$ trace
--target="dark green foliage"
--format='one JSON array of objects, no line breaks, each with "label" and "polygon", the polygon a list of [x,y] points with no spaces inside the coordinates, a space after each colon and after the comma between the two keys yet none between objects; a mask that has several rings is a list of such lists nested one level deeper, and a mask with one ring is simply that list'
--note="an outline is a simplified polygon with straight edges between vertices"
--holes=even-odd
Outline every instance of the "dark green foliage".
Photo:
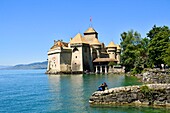
[{"label": "dark green foliage", "polygon": [[152,29],[148,32],[150,33],[147,33],[147,37],[151,38],[150,39],[149,48],[148,46],[149,54],[149,59],[150,59],[152,64],[156,65],[157,67],[161,67],[161,64],[165,64],[169,62],[167,62],[168,60],[169,59],[164,57],[168,57],[168,52],[166,52],[170,43],[170,29],[166,26],[161,27],[157,27],[155,24]]},{"label": "dark green foliage", "polygon": [[155,98],[154,95],[154,89],[150,89],[149,87],[145,85],[146,86],[142,86],[141,85],[140,90],[149,101],[150,104],[153,104]]},{"label": "dark green foliage", "polygon": [[142,39],[140,34],[137,32],[133,32],[133,30],[130,31],[126,32],[125,32],[121,34],[121,46],[122,50],[121,59],[122,65],[126,66],[125,67],[125,71],[127,72],[130,71],[134,74],[139,73],[143,70],[143,68],[147,66],[148,56],[148,51],[147,53],[148,47],[147,49],[149,41],[147,38]]},{"label": "dark green foliage", "polygon": [[116,63],[112,61],[110,62],[109,62],[108,66],[112,66],[116,65]]},{"label": "dark green foliage", "polygon": [[170,43],[169,46],[167,50],[166,49],[166,53],[164,59],[165,65],[166,63],[169,67],[170,65]]},{"label": "dark green foliage", "polygon": [[127,32],[123,32],[121,35],[121,43],[120,43],[122,50],[121,59],[121,63],[124,67],[125,65],[125,72],[129,72],[129,71],[133,74],[140,73],[142,72],[144,68],[150,68],[154,67],[154,65],[161,68],[161,64],[168,64],[170,67],[170,29],[166,26],[160,27],[156,27],[156,25],[154,25],[154,27],[147,33],[147,37],[149,38],[141,38],[140,34],[138,32],[134,32],[133,30]]},{"label": "dark green foliage", "polygon": [[151,89],[147,86],[145,85],[140,87],[140,91],[145,95],[148,95],[151,91]]}]

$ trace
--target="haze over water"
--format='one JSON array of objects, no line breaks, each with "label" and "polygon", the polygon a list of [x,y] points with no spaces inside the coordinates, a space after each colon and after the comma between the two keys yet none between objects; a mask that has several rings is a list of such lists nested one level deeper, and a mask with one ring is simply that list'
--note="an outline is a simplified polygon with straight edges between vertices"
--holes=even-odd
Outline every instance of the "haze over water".
[{"label": "haze over water", "polygon": [[69,112],[79,113],[83,112],[84,113],[100,113],[98,112],[105,113],[161,113],[166,112],[168,113],[168,109],[162,109],[164,108],[159,109],[148,107],[94,107],[90,107],[88,100],[91,95],[98,87],[101,83],[106,82],[110,88],[121,86],[125,86],[135,84],[140,84],[135,77],[126,77],[122,75],[52,75],[48,75],[44,74],[45,70],[0,70],[0,113],[16,113],[20,112],[25,113],[35,112],[37,113],[42,112],[55,113],[53,112],[60,113],[71,113]]}]

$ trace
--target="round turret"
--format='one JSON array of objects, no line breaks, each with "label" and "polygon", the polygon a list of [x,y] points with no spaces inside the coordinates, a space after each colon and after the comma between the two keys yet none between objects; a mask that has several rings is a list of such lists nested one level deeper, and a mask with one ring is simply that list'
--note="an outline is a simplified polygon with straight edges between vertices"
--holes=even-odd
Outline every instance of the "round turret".
[{"label": "round turret", "polygon": [[121,49],[119,45],[115,45],[117,46],[117,51],[115,52],[120,53],[121,51]]}]

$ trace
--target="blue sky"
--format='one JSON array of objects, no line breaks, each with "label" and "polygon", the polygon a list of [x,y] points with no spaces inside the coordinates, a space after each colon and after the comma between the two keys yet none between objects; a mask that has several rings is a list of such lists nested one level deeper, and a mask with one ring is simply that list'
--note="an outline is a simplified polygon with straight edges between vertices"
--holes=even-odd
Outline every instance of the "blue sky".
[{"label": "blue sky", "polygon": [[110,41],[114,41],[116,44],[120,44],[120,34],[124,31],[128,31],[132,29],[141,33],[142,37],[145,37],[147,32],[152,28],[154,24],[161,26],[165,25],[170,27],[170,0],[0,0],[0,65],[12,65],[29,63],[43,61],[47,60],[47,52],[52,45],[54,40],[62,39],[67,42],[78,33],[83,33],[90,25],[90,16],[92,16],[92,25],[99,34],[99,40],[107,45]]}]

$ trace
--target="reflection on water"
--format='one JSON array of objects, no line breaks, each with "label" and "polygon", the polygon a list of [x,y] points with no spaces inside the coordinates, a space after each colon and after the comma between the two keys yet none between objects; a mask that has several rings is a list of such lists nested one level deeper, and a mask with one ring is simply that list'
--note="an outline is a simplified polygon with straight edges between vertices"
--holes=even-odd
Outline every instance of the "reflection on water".
[{"label": "reflection on water", "polygon": [[52,95],[52,97],[50,97],[53,103],[53,106],[50,107],[52,111],[67,111],[68,108],[69,110],[71,106],[73,110],[77,109],[81,109],[80,104],[83,105],[85,104],[83,98],[84,92],[83,79],[83,75],[81,74],[79,75],[72,75],[74,76],[66,75],[52,75],[48,76],[50,91],[50,92]]},{"label": "reflection on water", "polygon": [[60,83],[60,76],[48,76],[49,84],[49,91],[52,95],[53,93],[53,95],[49,97],[49,99],[52,103],[49,107],[51,112],[52,111],[63,109],[62,108],[63,104],[61,100],[62,95],[60,94],[61,90]]},{"label": "reflection on water", "polygon": [[116,113],[144,113],[146,112],[151,113],[155,113],[159,111],[167,111],[166,109],[164,110],[151,108],[135,107],[122,106],[112,107],[105,107],[101,106],[95,107],[90,107],[88,102],[89,98],[93,92],[97,90],[98,87],[101,83],[106,82],[109,86],[109,88],[131,85],[136,84],[140,84],[135,77],[128,77],[121,75],[86,75],[81,74],[77,75],[49,75],[48,77],[50,90],[48,91],[51,93],[51,97],[49,97],[51,100],[51,105],[49,106],[50,110],[48,111],[57,112],[89,112]]},{"label": "reflection on water", "polygon": [[89,108],[89,105],[88,100],[92,93],[97,90],[98,87],[101,83],[106,82],[109,86],[110,88],[120,86],[126,82],[125,77],[126,76],[116,75],[88,75],[79,74],[75,75],[48,75],[49,85],[50,90],[48,91],[50,92],[52,96],[50,97],[49,97],[53,104],[50,106],[49,106],[51,111],[70,111],[74,112],[83,111],[87,111],[87,108]]}]

